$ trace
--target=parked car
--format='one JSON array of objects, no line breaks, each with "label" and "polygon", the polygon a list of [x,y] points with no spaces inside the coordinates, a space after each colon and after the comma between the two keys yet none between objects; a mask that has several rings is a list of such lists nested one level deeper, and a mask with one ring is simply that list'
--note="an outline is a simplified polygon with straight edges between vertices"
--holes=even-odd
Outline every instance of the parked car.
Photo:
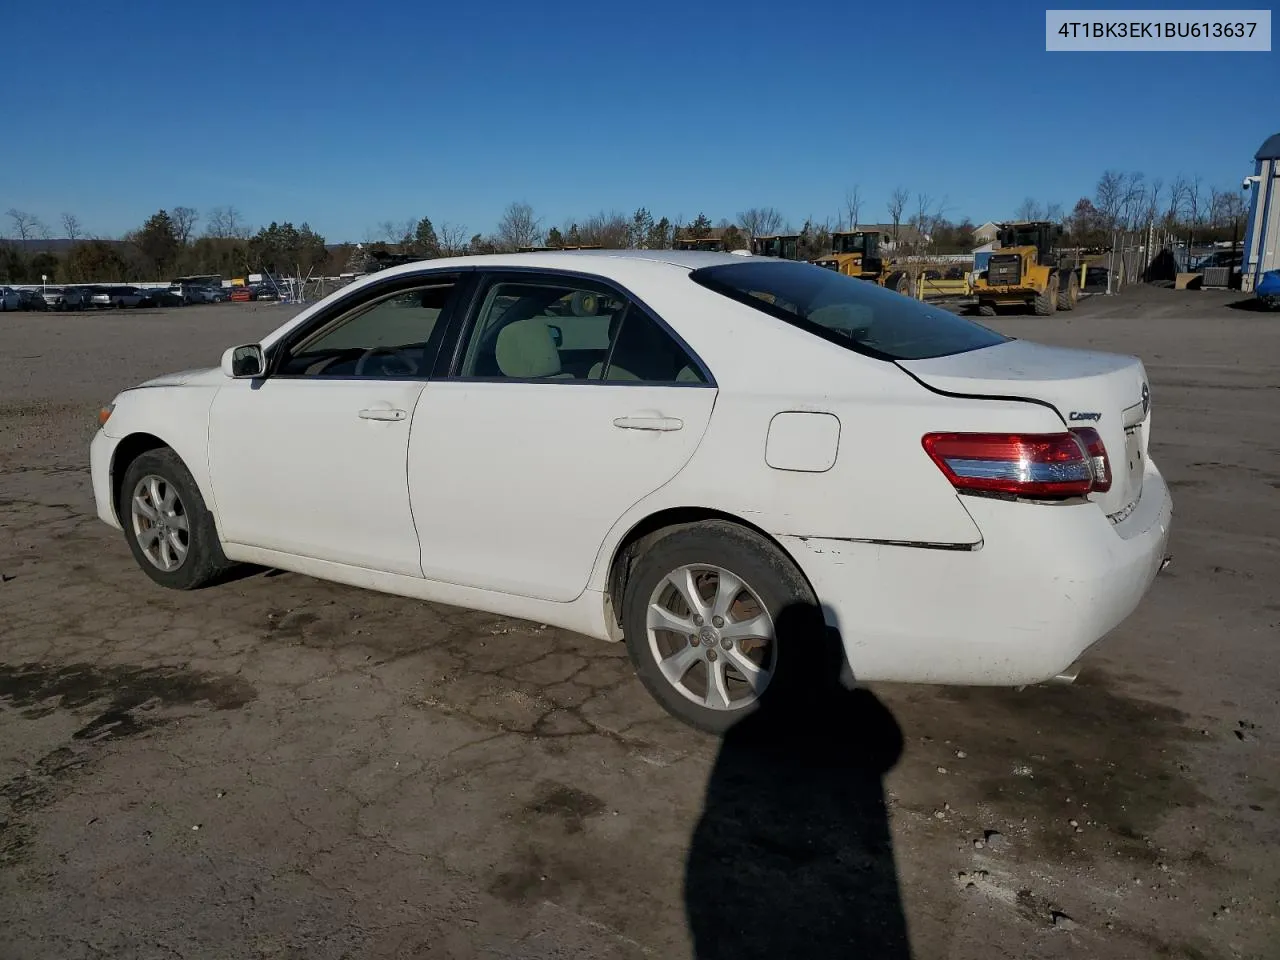
[{"label": "parked car", "polygon": [[11,287],[5,286],[0,286],[0,312],[17,311],[22,309],[22,299],[18,291]]},{"label": "parked car", "polygon": [[811,264],[711,253],[611,252],[507,255],[421,262],[378,272],[315,303],[259,342],[228,348],[218,368],[162,376],[120,394],[102,411],[89,456],[98,517],[122,531],[138,564],[155,583],[184,590],[207,584],[234,562],[254,563],[402,595],[513,616],[625,643],[641,680],[666,710],[701,729],[724,731],[769,697],[782,704],[828,676],[822,645],[836,635],[858,680],[1014,685],[1073,678],[1078,656],[1131,614],[1164,563],[1173,504],[1149,452],[1151,392],[1140,359],[1015,341],[960,316]]},{"label": "parked car", "polygon": [[64,288],[57,286],[46,286],[41,288],[41,295],[46,304],[49,309],[62,309],[63,305]]},{"label": "parked car", "polygon": [[130,286],[97,287],[89,300],[95,308],[116,308],[137,307],[142,298],[141,293],[138,288]]},{"label": "parked car", "polygon": [[50,308],[39,289],[20,289],[18,293],[20,300],[20,309],[28,311],[45,311]]},{"label": "parked car", "polygon": [[83,310],[92,307],[91,298],[99,288],[91,286],[77,286],[64,288],[62,308],[68,310]]},{"label": "parked car", "polygon": [[158,288],[146,288],[142,290],[142,299],[139,306],[146,307],[172,307],[185,305],[187,301],[182,294],[180,287],[177,291],[172,287],[160,287]]},{"label": "parked car", "polygon": [[1280,310],[1280,269],[1263,272],[1255,289],[1255,294],[1263,308],[1269,310]]}]

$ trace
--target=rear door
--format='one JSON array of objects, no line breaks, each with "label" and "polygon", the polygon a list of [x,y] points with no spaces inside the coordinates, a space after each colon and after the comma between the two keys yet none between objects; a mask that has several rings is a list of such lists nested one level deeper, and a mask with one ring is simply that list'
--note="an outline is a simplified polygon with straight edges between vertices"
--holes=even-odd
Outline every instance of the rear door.
[{"label": "rear door", "polygon": [[1109,514],[1122,512],[1141,496],[1149,429],[1150,391],[1143,364],[1137,357],[1048,346],[1021,340],[1012,340],[998,345],[949,356],[920,360],[898,361],[899,366],[936,390],[973,396],[1038,400],[1054,406],[1068,428],[1095,428],[1104,442],[1113,476],[1111,489],[1090,495]]},{"label": "rear door", "polygon": [[636,301],[600,282],[562,273],[523,272],[485,276],[465,325],[450,376],[430,382],[419,399],[410,446],[408,471],[413,513],[422,547],[422,573],[429,579],[555,601],[570,601],[583,592],[605,535],[631,506],[673,478],[693,455],[711,416],[717,390],[707,369],[662,321]]}]

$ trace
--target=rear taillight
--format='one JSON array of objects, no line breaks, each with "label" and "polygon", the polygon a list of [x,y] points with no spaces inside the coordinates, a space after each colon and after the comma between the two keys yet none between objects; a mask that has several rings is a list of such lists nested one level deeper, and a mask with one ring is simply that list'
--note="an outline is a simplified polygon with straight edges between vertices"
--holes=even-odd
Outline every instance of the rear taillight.
[{"label": "rear taillight", "polygon": [[1094,487],[1094,476],[1083,440],[1068,432],[1053,434],[937,433],[926,435],[922,441],[925,450],[958,491],[992,493],[1039,498],[1061,498],[1087,495]]},{"label": "rear taillight", "polygon": [[1072,431],[1084,445],[1088,455],[1093,478],[1092,492],[1104,493],[1110,489],[1112,482],[1112,476],[1108,456],[1103,442],[1096,429],[1090,428],[1080,428]]}]

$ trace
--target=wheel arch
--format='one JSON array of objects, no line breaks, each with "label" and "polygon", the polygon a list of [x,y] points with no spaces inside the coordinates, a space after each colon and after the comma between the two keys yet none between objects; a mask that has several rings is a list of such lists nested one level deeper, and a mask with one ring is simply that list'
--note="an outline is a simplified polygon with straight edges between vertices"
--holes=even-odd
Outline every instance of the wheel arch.
[{"label": "wheel arch", "polygon": [[792,553],[775,537],[757,525],[735,514],[707,507],[693,506],[666,507],[648,515],[633,524],[617,543],[610,556],[603,593],[605,627],[613,641],[622,640],[622,629],[620,621],[621,601],[634,559],[650,544],[672,531],[710,521],[722,521],[742,527],[765,539],[792,564],[812,591],[813,585],[803,567]]},{"label": "wheel arch", "polygon": [[124,474],[131,463],[144,453],[152,450],[165,448],[172,449],[169,444],[156,435],[142,431],[129,434],[117,443],[112,453],[109,471],[111,495],[111,508],[118,521],[124,522],[119,513],[119,506]]},{"label": "wheel arch", "polygon": [[112,501],[111,507],[118,521],[123,522],[119,514],[119,505],[124,476],[130,464],[145,452],[161,449],[170,450],[179,458],[190,473],[195,484],[208,509],[216,516],[207,476],[203,476],[204,464],[190,457],[190,444],[174,444],[158,433],[138,428],[117,442],[111,456],[109,475]]}]

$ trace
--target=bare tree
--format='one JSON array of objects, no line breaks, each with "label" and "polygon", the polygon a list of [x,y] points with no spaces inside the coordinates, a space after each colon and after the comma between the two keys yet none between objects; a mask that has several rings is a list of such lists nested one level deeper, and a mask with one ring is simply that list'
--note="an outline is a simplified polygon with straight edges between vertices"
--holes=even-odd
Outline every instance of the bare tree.
[{"label": "bare tree", "polygon": [[1247,211],[1243,199],[1238,191],[1228,189],[1222,192],[1215,188],[1211,191],[1210,210],[1210,219],[1214,228],[1231,234],[1233,246],[1239,242],[1242,225],[1247,215]]},{"label": "bare tree", "polygon": [[1127,230],[1136,230],[1142,224],[1142,215],[1145,209],[1145,176],[1140,172],[1131,172],[1122,177],[1122,199],[1119,219]]},{"label": "bare tree", "polygon": [[1202,180],[1198,175],[1187,181],[1183,196],[1183,214],[1189,229],[1187,243],[1188,255],[1193,245],[1195,233],[1202,224],[1208,212],[1202,194]]},{"label": "bare tree", "polygon": [[205,233],[206,237],[221,239],[247,239],[251,231],[239,212],[234,206],[228,205],[210,209],[208,216],[208,226]]},{"label": "bare tree", "polygon": [[1065,212],[1062,204],[1057,202],[1051,202],[1045,205],[1044,214],[1044,219],[1048,221],[1061,224],[1065,218]]},{"label": "bare tree", "polygon": [[1182,208],[1187,188],[1186,178],[1180,175],[1171,183],[1163,220],[1166,229],[1173,230],[1177,224],[1179,215]]},{"label": "bare tree", "polygon": [[12,220],[18,238],[22,244],[25,253],[29,240],[40,237],[46,230],[38,216],[11,207],[5,214]]},{"label": "bare tree", "polygon": [[442,256],[458,256],[466,253],[468,244],[467,240],[468,236],[465,225],[444,222],[438,227],[437,234]]},{"label": "bare tree", "polygon": [[514,202],[509,204],[499,222],[496,235],[497,242],[503,249],[514,250],[522,247],[537,246],[542,236],[541,219],[535,216],[533,209],[527,202]]},{"label": "bare tree", "polygon": [[602,211],[586,219],[579,227],[580,243],[584,245],[597,245],[606,249],[625,249],[629,242],[631,219],[618,211],[608,212]]},{"label": "bare tree", "polygon": [[893,240],[896,245],[899,238],[900,227],[905,209],[909,200],[909,193],[906,188],[899,186],[892,192],[888,205],[888,209],[893,229]]},{"label": "bare tree", "polygon": [[846,191],[844,206],[847,226],[850,231],[856,231],[860,221],[860,213],[863,205],[863,201],[860,191],[860,186],[855,184],[850,190]]},{"label": "bare tree", "polygon": [[1038,201],[1031,197],[1026,197],[1019,206],[1015,212],[1015,218],[1020,221],[1036,221],[1044,219],[1044,209]]},{"label": "bare tree", "polygon": [[1095,205],[1103,225],[1108,232],[1114,230],[1118,224],[1124,200],[1124,176],[1117,171],[1109,170],[1103,173],[1095,188]]},{"label": "bare tree", "polygon": [[61,222],[66,236],[73,244],[83,236],[83,229],[78,217],[71,213],[63,213],[61,216]]},{"label": "bare tree", "polygon": [[781,229],[783,218],[781,213],[773,207],[754,207],[738,214],[737,223],[742,232],[747,235],[748,239],[760,236],[776,235]]},{"label": "bare tree", "polygon": [[917,233],[916,245],[921,253],[928,245],[944,218],[947,202],[945,197],[940,200],[936,201],[928,194],[924,192],[919,192],[916,198],[916,210],[910,220]]},{"label": "bare tree", "polygon": [[186,246],[190,241],[196,224],[200,217],[198,211],[193,208],[185,206],[177,206],[170,211],[170,218],[173,224],[175,234],[182,246]]}]

